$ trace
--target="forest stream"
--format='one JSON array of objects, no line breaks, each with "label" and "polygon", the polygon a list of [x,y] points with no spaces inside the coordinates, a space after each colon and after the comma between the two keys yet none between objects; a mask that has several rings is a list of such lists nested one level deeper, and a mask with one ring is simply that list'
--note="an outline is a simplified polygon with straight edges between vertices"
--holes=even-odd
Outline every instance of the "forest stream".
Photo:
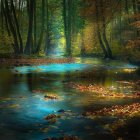
[{"label": "forest stream", "polygon": [[[140,81],[140,74],[137,66],[116,60],[106,60],[94,58],[76,58],[76,63],[54,64],[50,64],[34,66],[19,66],[11,68],[1,67],[0,70],[0,96],[1,100],[0,105],[0,140],[43,140],[54,137],[56,138],[64,136],[76,136],[82,140],[119,140],[126,139],[130,140],[139,139],[139,135],[135,132],[135,126],[131,128],[132,133],[127,135],[122,133],[116,129],[115,132],[110,129],[115,122],[121,118],[120,116],[111,115],[99,117],[95,115],[90,117],[87,115],[82,115],[86,112],[92,112],[100,110],[104,108],[109,108],[115,105],[125,106],[126,105],[139,105],[140,101],[138,96],[139,94],[139,86],[135,87],[133,83]],[[110,96],[106,96],[107,94],[102,94],[102,96],[98,96],[98,91],[100,95],[100,91],[106,92],[111,91],[114,93]],[[124,94],[124,97],[110,97],[118,93]],[[138,94],[136,98],[131,98],[134,92]],[[140,118],[137,122],[137,117],[133,120],[140,124]],[[90,87],[95,90],[91,93]],[[87,86],[89,90],[85,90]],[[126,121],[126,117],[125,119],[122,121]]]}]

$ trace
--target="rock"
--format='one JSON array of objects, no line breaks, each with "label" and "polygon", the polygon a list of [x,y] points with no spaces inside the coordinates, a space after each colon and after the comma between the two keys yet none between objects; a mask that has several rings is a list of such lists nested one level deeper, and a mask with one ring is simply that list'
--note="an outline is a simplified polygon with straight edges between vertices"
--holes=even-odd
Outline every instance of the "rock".
[{"label": "rock", "polygon": [[44,96],[45,100],[51,99],[52,100],[56,100],[60,98],[56,95],[54,94],[48,94]]},{"label": "rock", "polygon": [[43,139],[46,140],[81,140],[76,136],[66,136],[57,138],[55,137]]},{"label": "rock", "polygon": [[64,113],[66,111],[62,109],[61,109],[57,111],[60,113]]},{"label": "rock", "polygon": [[58,117],[54,114],[51,114],[47,116],[46,115],[45,120],[49,120],[57,118]]}]

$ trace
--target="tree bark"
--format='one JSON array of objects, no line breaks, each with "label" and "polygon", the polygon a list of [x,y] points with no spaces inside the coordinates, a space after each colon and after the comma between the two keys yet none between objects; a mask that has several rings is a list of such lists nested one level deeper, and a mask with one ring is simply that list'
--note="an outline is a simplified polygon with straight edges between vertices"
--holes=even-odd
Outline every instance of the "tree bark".
[{"label": "tree bark", "polygon": [[23,54],[23,43],[20,31],[19,26],[18,20],[17,20],[15,8],[13,2],[13,0],[11,0],[11,8],[13,13],[15,24],[15,26],[19,40],[20,47],[19,45],[20,49],[20,53]]},{"label": "tree bark", "polygon": [[34,17],[33,15],[34,19],[34,40],[32,53],[36,53],[35,52],[37,45],[37,27],[36,29],[37,25],[36,21],[37,23],[36,16],[36,0],[34,0]]},{"label": "tree bark", "polygon": [[102,39],[100,31],[99,22],[99,10],[98,5],[99,7],[98,2],[99,1],[95,0],[96,16],[96,18],[95,16],[96,20],[97,34],[100,45],[100,46],[103,51],[105,59],[107,56],[108,58],[108,54],[103,42]]},{"label": "tree bark", "polygon": [[81,34],[81,56],[85,56],[86,52],[85,54],[85,50],[84,37],[84,31],[82,29]]},{"label": "tree bark", "polygon": [[18,41],[17,34],[15,28],[13,24],[13,21],[10,9],[8,3],[8,2],[9,1],[5,0],[5,6],[6,14],[9,26],[13,36],[14,42],[14,50],[15,54],[19,54],[20,52]]},{"label": "tree bark", "polygon": [[48,0],[46,0],[46,31],[45,42],[45,46],[44,50],[47,55],[49,55],[50,51],[50,41],[49,28],[49,9]]},{"label": "tree bark", "polygon": [[34,4],[34,0],[27,0],[27,3],[29,16],[28,31],[27,40],[24,52],[25,54],[30,55],[31,53],[32,38],[33,26],[33,14]]},{"label": "tree bark", "polygon": [[3,14],[5,20],[5,24],[9,37],[11,34],[11,33],[9,28],[8,21],[6,13],[4,6],[3,0],[1,2],[1,11]]},{"label": "tree bark", "polygon": [[129,14],[128,1],[129,0],[125,0],[125,10],[127,14]]},{"label": "tree bark", "polygon": [[107,39],[106,34],[106,30],[104,26],[103,28],[103,39],[106,46],[107,53],[107,57],[112,59],[113,58],[111,48],[110,50],[110,46]]},{"label": "tree bark", "polygon": [[107,53],[107,57],[112,59],[113,58],[111,49],[106,36],[106,22],[105,24],[106,21],[104,13],[103,4],[103,0],[101,0],[100,4],[101,3],[100,7],[101,7],[102,20],[101,18],[102,22],[101,20],[102,24],[102,35],[103,39],[106,49]]},{"label": "tree bark", "polygon": [[39,53],[43,39],[44,35],[44,27],[45,23],[44,25],[45,21],[45,0],[42,0],[42,11],[41,22],[42,20],[41,32],[40,36],[37,47],[36,52],[36,53],[40,54]]},{"label": "tree bark", "polygon": [[71,3],[72,5],[71,0],[63,0],[63,11],[64,25],[64,29],[66,41],[66,54],[67,56],[71,56],[72,55],[71,48],[71,12],[72,8],[71,10]]}]

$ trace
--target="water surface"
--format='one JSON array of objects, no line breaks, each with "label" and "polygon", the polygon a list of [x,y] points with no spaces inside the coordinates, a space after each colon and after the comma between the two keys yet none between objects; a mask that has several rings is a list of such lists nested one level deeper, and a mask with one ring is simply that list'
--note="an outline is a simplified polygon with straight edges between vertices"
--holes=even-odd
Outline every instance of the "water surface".
[{"label": "water surface", "polygon": [[[83,140],[95,140],[110,139],[114,139],[114,138],[109,131],[102,126],[106,123],[110,123],[112,121],[107,119],[105,121],[97,120],[96,121],[84,118],[80,115],[85,111],[91,110],[96,110],[100,109],[104,107],[108,107],[117,104],[129,104],[135,102],[139,102],[139,99],[117,99],[101,98],[95,97],[88,93],[84,94],[78,91],[67,86],[71,83],[82,84],[94,84],[101,85],[104,87],[109,87],[119,91],[121,90],[125,93],[131,93],[131,89],[126,89],[120,88],[120,84],[116,81],[135,81],[140,79],[140,75],[137,72],[137,66],[118,61],[114,61],[98,59],[81,59],[77,58],[76,63],[66,64],[51,64],[47,65],[31,66],[15,67],[12,69],[1,68],[0,71],[0,99],[1,97],[0,108],[1,113],[0,118],[0,139],[5,140],[42,140],[48,137],[58,137],[64,135],[75,135],[79,137]],[[56,112],[61,109],[71,112],[76,115],[72,115],[60,119],[55,123],[50,124],[43,118],[49,114],[58,113]],[[44,101],[44,95],[48,93],[52,93],[57,94],[62,99],[54,101],[55,100]],[[46,91],[46,93],[35,93],[32,91],[39,89]]]}]

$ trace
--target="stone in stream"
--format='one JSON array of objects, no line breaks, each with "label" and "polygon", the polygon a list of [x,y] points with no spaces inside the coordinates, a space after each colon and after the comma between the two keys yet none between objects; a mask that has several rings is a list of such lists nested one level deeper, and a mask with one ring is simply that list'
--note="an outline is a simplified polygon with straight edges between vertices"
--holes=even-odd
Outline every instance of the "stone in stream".
[{"label": "stone in stream", "polygon": [[43,139],[46,140],[81,140],[76,136],[66,136],[57,138],[55,137]]},{"label": "stone in stream", "polygon": [[57,115],[53,114],[51,114],[47,116],[46,115],[45,120],[49,120],[57,118]]},{"label": "stone in stream", "polygon": [[60,113],[64,113],[66,111],[62,109],[61,109],[57,111]]},{"label": "stone in stream", "polygon": [[48,94],[44,96],[45,101],[46,100],[51,99],[52,100],[56,100],[60,98],[56,95],[54,94]]}]

